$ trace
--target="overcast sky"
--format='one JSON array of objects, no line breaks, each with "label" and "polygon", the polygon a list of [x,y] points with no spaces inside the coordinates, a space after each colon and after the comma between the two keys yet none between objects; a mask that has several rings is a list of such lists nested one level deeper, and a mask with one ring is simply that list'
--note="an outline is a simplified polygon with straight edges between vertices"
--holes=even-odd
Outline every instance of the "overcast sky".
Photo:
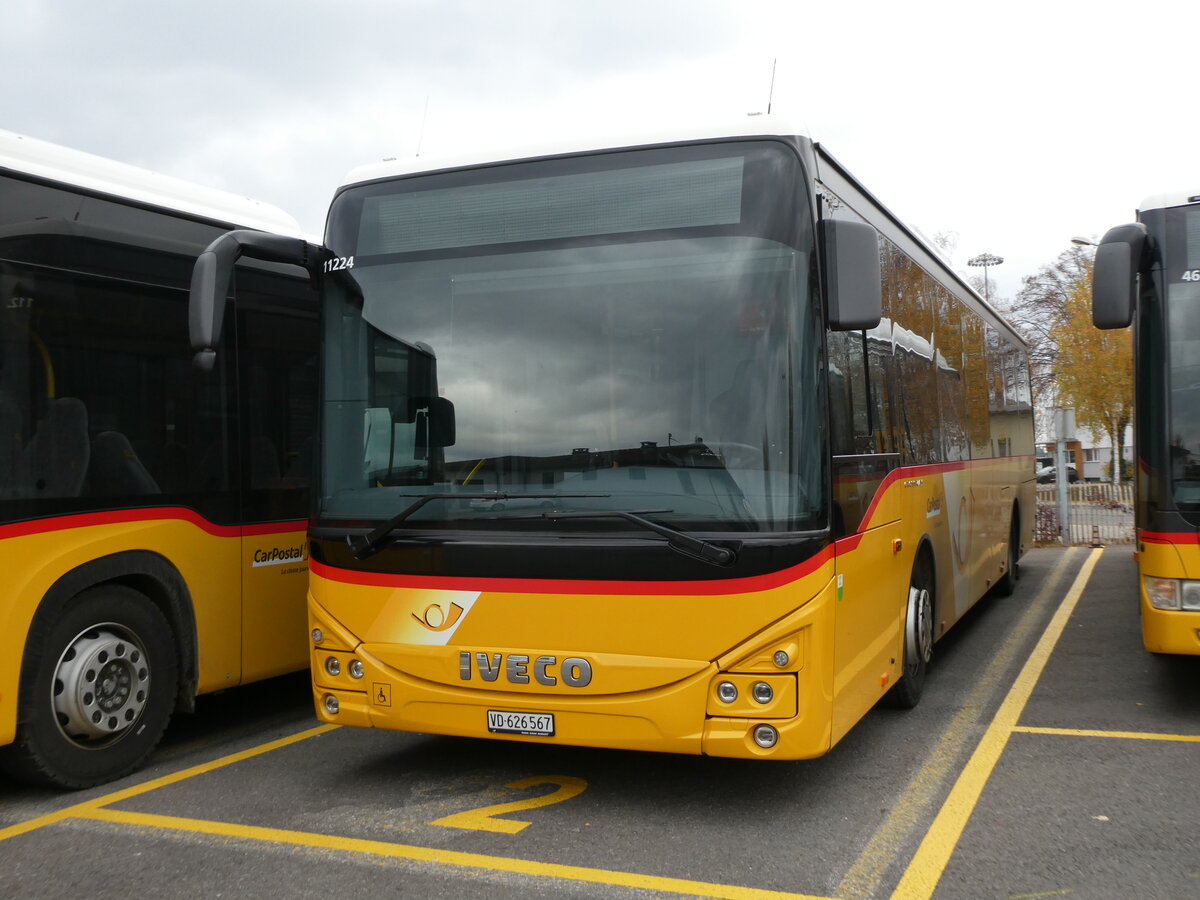
[{"label": "overcast sky", "polygon": [[992,271],[994,296],[1012,298],[1024,277],[1053,261],[1076,234],[1097,238],[1109,227],[1132,219],[1138,200],[1166,189],[1200,190],[1200,117],[1196,97],[1200,5],[1193,0],[944,2],[693,0],[252,0],[170,3],[163,0],[7,0],[0,52],[4,81],[0,127],[274,203],[297,217],[308,232],[320,235],[330,195],[350,167],[388,157],[454,155],[465,148],[525,146],[562,136],[766,112],[767,105],[820,141],[896,214],[926,234],[956,233],[955,267],[983,251],[1006,258]]}]

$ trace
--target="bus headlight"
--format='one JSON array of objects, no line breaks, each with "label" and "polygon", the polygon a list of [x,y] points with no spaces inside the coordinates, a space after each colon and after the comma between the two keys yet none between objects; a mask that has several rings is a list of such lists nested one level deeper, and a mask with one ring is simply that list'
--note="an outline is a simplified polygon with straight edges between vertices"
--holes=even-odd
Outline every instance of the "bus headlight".
[{"label": "bus headlight", "polygon": [[331,656],[326,658],[325,665],[325,669],[328,674],[335,677],[341,673],[341,664],[338,658],[333,656]]},{"label": "bus headlight", "polygon": [[1180,610],[1180,586],[1178,580],[1157,578],[1147,576],[1143,578],[1144,589],[1151,606],[1157,609],[1170,610]]},{"label": "bus headlight", "polygon": [[362,661],[354,658],[349,664],[348,671],[352,679],[361,679],[364,674],[364,667]]},{"label": "bus headlight", "polygon": [[732,682],[726,681],[720,683],[717,688],[717,693],[718,699],[725,703],[732,703],[738,698],[738,689]]},{"label": "bus headlight", "polygon": [[1161,578],[1145,576],[1143,580],[1144,589],[1151,606],[1157,609],[1168,610],[1200,611],[1200,581]]},{"label": "bus headlight", "polygon": [[753,684],[752,693],[754,700],[760,704],[767,704],[771,702],[774,696],[774,692],[770,684],[760,681]]}]

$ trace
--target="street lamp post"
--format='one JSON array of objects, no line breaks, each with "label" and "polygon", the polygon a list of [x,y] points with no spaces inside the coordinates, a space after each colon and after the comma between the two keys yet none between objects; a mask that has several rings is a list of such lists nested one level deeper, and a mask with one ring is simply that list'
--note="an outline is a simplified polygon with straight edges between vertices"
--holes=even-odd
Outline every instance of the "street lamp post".
[{"label": "street lamp post", "polygon": [[968,260],[967,265],[973,267],[982,267],[984,270],[984,288],[985,300],[990,304],[988,276],[988,267],[997,266],[1004,262],[1003,257],[988,253],[983,253]]}]

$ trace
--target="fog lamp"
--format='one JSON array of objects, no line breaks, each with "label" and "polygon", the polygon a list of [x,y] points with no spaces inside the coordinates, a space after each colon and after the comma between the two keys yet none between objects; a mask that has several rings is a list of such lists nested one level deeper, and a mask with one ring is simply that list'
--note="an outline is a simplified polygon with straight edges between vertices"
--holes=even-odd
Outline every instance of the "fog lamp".
[{"label": "fog lamp", "polygon": [[764,749],[768,749],[772,747],[777,743],[778,737],[778,732],[773,726],[766,724],[760,724],[754,728],[753,736],[756,744]]},{"label": "fog lamp", "polygon": [[325,662],[325,671],[331,676],[338,676],[341,672],[341,665],[339,659],[333,656],[329,656]]},{"label": "fog lamp", "polygon": [[755,700],[761,704],[766,704],[771,702],[773,698],[773,690],[770,684],[761,681],[753,684],[752,693]]},{"label": "fog lamp", "polygon": [[720,700],[725,703],[732,703],[737,699],[738,693],[737,686],[730,682],[726,681],[719,684],[717,688],[717,695]]},{"label": "fog lamp", "polygon": [[323,704],[326,712],[331,715],[336,715],[339,711],[340,708],[338,698],[332,694],[326,694],[323,699]]},{"label": "fog lamp", "polygon": [[364,674],[364,667],[362,661],[354,658],[350,663],[348,667],[348,671],[350,676],[355,679],[361,679]]}]

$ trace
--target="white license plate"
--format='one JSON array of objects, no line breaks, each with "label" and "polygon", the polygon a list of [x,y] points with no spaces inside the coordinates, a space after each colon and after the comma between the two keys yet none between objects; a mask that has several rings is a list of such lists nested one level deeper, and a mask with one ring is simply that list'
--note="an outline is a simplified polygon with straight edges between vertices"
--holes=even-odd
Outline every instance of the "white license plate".
[{"label": "white license plate", "polygon": [[544,736],[553,736],[555,732],[554,715],[549,713],[536,713],[487,710],[487,724],[489,732]]}]

